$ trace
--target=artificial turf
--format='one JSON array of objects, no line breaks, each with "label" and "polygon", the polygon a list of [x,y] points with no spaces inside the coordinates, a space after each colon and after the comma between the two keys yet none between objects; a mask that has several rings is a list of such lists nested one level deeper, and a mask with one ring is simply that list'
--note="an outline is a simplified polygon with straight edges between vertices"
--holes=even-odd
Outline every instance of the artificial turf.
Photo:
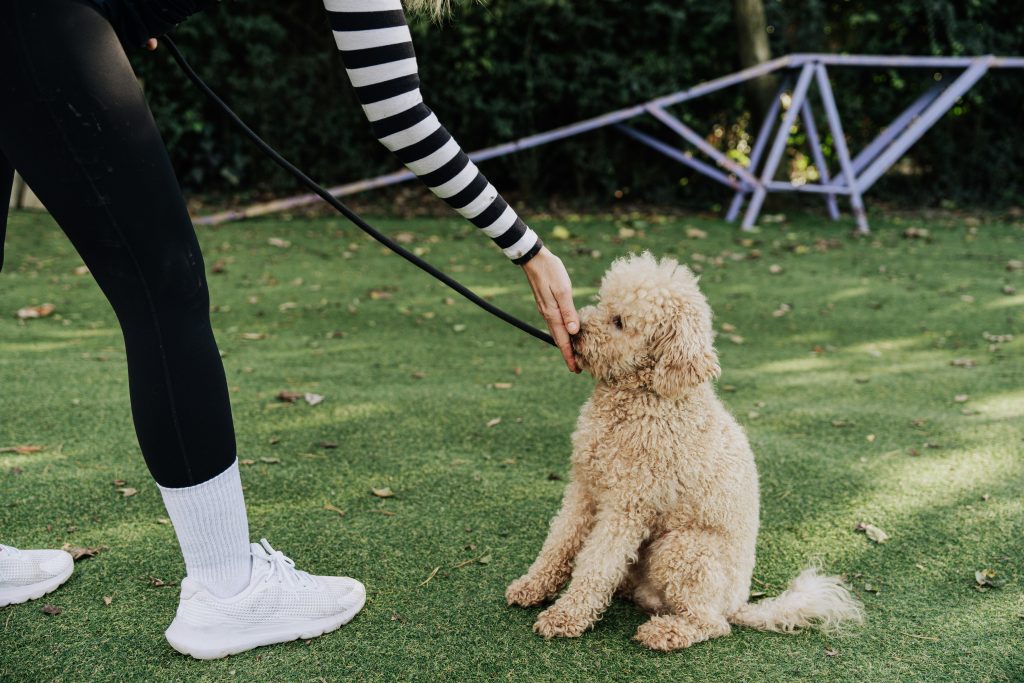
[{"label": "artificial turf", "polygon": [[[79,562],[69,583],[42,600],[0,610],[0,680],[521,681],[1024,681],[1024,279],[1021,219],[873,215],[873,235],[853,238],[848,227],[805,215],[767,224],[750,236],[716,219],[656,216],[563,216],[532,222],[572,272],[578,306],[588,302],[612,257],[645,249],[702,267],[702,286],[715,310],[721,365],[720,394],[748,431],[762,478],[762,520],[754,589],[774,595],[810,560],[846,577],[866,606],[867,625],[846,637],[764,633],[737,628],[731,636],[666,655],[647,651],[630,639],[646,615],[617,600],[594,629],[578,639],[543,641],[529,628],[539,610],[506,607],[502,591],[533,561],[564,488],[571,429],[593,381],[567,372],[555,351],[478,310],[339,220],[264,220],[201,230],[213,303],[212,319],[227,370],[254,538],[265,536],[309,572],[357,576],[369,587],[367,609],[343,630],[318,639],[264,648],[217,662],[197,662],[173,652],[161,636],[177,605],[176,582],[184,572],[178,548],[140,454],[130,420],[124,352],[117,322],[91,277],[74,273],[80,259],[47,216],[14,213],[0,283],[0,447],[43,445],[41,452],[0,452],[0,542],[23,547],[102,546],[102,553]],[[380,225],[501,306],[539,323],[524,277],[480,236],[453,220],[380,220]],[[17,309],[48,302],[57,309],[47,318],[18,321]],[[881,545],[854,530],[859,521],[873,523],[891,536]],[[277,400],[282,390],[323,395],[318,405]],[[978,586],[975,572],[988,569],[1001,587]],[[55,617],[40,610],[47,602],[63,610]],[[570,239],[554,239],[556,225],[569,230]],[[378,498],[370,490],[388,487],[394,497]]]}]

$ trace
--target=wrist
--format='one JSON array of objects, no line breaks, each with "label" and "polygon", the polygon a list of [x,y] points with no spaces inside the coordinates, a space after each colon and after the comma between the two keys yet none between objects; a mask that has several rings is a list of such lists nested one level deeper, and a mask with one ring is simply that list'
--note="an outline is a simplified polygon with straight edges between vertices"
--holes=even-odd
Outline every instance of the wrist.
[{"label": "wrist", "polygon": [[513,263],[524,268],[538,256],[545,255],[551,255],[551,253],[544,245],[539,235],[536,242],[533,247],[522,256],[513,260]]}]

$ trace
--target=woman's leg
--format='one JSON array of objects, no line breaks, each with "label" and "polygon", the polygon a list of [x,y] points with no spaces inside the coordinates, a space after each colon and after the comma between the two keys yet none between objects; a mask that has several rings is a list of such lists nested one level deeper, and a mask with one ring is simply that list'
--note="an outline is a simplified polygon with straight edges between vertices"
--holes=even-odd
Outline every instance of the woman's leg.
[{"label": "woman's leg", "polygon": [[112,305],[124,333],[133,419],[143,455],[162,492],[183,549],[188,572],[220,595],[239,591],[249,580],[250,553],[247,523],[235,456],[235,440],[224,372],[210,324],[208,293],[201,253],[168,156],[128,60],[109,24],[92,5],[76,0],[16,0],[0,4],[0,151],[24,177],[68,235]]}]

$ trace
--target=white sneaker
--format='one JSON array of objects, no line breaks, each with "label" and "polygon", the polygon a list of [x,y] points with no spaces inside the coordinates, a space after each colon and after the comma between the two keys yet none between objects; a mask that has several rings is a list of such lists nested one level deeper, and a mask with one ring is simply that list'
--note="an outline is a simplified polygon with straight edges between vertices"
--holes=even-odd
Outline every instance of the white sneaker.
[{"label": "white sneaker", "polygon": [[66,581],[72,573],[74,563],[71,555],[63,550],[21,550],[8,546],[0,545],[0,607],[21,603],[38,598],[54,590]]},{"label": "white sneaker", "polygon": [[337,629],[346,624],[361,610],[365,602],[365,587],[352,578],[315,576],[296,570],[294,562],[263,539],[260,544],[251,544],[252,567],[249,585],[238,594],[227,598],[216,597],[194,580],[187,577],[182,581],[180,602],[175,618],[164,635],[175,650],[198,659],[217,659],[265,645],[315,637]]}]

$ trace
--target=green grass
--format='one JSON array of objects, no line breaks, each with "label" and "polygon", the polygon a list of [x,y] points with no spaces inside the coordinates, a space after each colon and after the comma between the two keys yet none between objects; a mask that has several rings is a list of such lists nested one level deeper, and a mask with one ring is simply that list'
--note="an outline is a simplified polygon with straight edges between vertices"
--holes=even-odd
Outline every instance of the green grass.
[{"label": "green grass", "polygon": [[[560,500],[575,417],[592,386],[589,377],[568,374],[554,351],[460,300],[446,304],[446,289],[338,220],[256,221],[200,231],[208,267],[220,259],[226,272],[210,276],[214,324],[231,386],[240,457],[257,461],[242,468],[254,537],[266,536],[308,571],[358,576],[370,589],[366,612],[338,633],[203,664],[175,654],[161,636],[177,605],[177,588],[151,586],[148,577],[179,581],[184,568],[158,495],[140,457],[129,415],[123,347],[116,321],[91,278],[74,274],[78,256],[47,217],[14,214],[0,287],[0,447],[39,443],[46,450],[30,454],[0,453],[0,541],[24,547],[106,546],[105,552],[79,563],[72,580],[45,600],[0,610],[0,680],[523,681],[1024,681],[1024,339],[1024,293],[1003,294],[1006,284],[1024,292],[1024,271],[1009,272],[1007,261],[1022,258],[1022,222],[873,217],[875,233],[865,240],[847,236],[848,226],[805,216],[766,226],[746,243],[735,227],[716,220],[633,217],[634,236],[619,237],[622,219],[568,216],[534,223],[543,236],[562,223],[574,233],[569,241],[548,240],[573,273],[579,306],[588,301],[612,257],[645,248],[703,266],[702,284],[722,324],[737,328],[719,335],[722,398],[748,430],[761,473],[763,511],[756,579],[772,595],[813,558],[848,578],[867,607],[868,625],[849,637],[830,638],[811,632],[788,636],[737,629],[731,636],[668,655],[647,652],[629,639],[645,617],[630,604],[615,602],[594,630],[578,639],[543,641],[529,629],[538,611],[506,607],[502,590],[532,562]],[[455,220],[379,221],[388,232],[411,231],[428,258],[514,313],[537,320],[523,275],[469,228]],[[50,318],[18,322],[14,311],[47,300],[58,307]],[[321,405],[279,403],[274,396],[282,389],[322,393]],[[889,532],[891,541],[877,546],[853,528],[864,520]],[[1006,585],[977,591],[974,572],[989,567]],[[903,239],[909,225],[929,229],[931,241]],[[140,493],[124,499],[113,480],[124,480]],[[1017,336],[991,348],[984,333]],[[374,498],[370,488],[389,486],[392,499]],[[44,601],[63,608],[57,617],[40,612]],[[267,245],[271,236],[290,239],[290,249]],[[705,230],[707,238],[684,237],[687,226]],[[951,366],[957,358],[972,358],[976,367]]]}]

